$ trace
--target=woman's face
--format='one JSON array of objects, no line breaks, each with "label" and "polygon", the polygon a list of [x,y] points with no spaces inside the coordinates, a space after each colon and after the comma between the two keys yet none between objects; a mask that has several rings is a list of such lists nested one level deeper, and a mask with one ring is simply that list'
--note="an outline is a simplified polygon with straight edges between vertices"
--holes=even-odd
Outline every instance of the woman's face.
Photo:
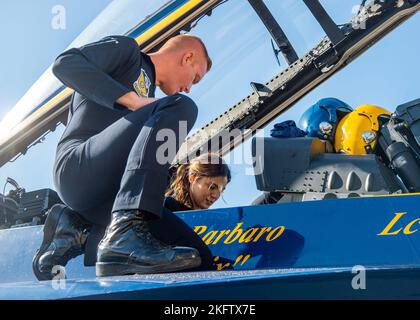
[{"label": "woman's face", "polygon": [[228,180],[226,176],[214,177],[203,177],[197,178],[192,175],[189,176],[190,188],[190,194],[194,210],[203,209],[207,209],[217,201],[226,187]]}]

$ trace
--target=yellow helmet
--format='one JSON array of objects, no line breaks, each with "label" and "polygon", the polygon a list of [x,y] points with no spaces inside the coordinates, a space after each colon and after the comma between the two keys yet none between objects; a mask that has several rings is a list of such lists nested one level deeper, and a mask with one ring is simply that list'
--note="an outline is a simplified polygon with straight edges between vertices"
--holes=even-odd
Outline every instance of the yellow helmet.
[{"label": "yellow helmet", "polygon": [[358,107],[352,112],[346,115],[339,123],[336,130],[334,142],[336,152],[342,152],[348,154],[366,154],[366,145],[373,149],[375,145],[377,133],[380,128],[380,123],[379,121],[380,117],[390,117],[391,112],[383,108],[373,105],[369,105],[365,104]]}]

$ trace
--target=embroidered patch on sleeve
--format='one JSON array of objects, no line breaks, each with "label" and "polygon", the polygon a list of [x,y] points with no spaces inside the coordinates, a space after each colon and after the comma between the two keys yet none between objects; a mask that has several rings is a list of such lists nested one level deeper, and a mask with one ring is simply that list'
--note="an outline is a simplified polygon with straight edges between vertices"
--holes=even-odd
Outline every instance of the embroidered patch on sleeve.
[{"label": "embroidered patch on sleeve", "polygon": [[144,70],[145,69],[141,69],[141,72],[139,77],[136,82],[134,82],[133,86],[138,95],[145,98],[149,97],[149,93],[151,84],[151,82],[148,76]]}]

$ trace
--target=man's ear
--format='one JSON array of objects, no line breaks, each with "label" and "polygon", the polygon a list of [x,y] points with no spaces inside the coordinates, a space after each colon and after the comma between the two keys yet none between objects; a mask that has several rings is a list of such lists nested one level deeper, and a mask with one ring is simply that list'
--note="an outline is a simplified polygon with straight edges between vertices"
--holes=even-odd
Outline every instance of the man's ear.
[{"label": "man's ear", "polygon": [[182,65],[184,65],[188,63],[191,63],[192,62],[194,57],[194,52],[192,51],[188,51],[190,52],[186,52],[183,56],[182,61]]}]

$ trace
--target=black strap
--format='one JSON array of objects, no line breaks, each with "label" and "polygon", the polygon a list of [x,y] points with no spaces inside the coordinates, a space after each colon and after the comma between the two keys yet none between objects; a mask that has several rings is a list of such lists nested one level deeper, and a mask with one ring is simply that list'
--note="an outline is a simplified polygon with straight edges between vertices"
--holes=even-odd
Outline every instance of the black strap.
[{"label": "black strap", "polygon": [[335,45],[344,39],[345,37],[342,31],[335,23],[318,0],[302,0],[308,8],[321,26],[333,44]]},{"label": "black strap", "polygon": [[298,60],[299,59],[297,54],[284,32],[262,0],[248,0],[250,4],[258,15],[270,33],[283,55],[286,61],[289,65]]}]

